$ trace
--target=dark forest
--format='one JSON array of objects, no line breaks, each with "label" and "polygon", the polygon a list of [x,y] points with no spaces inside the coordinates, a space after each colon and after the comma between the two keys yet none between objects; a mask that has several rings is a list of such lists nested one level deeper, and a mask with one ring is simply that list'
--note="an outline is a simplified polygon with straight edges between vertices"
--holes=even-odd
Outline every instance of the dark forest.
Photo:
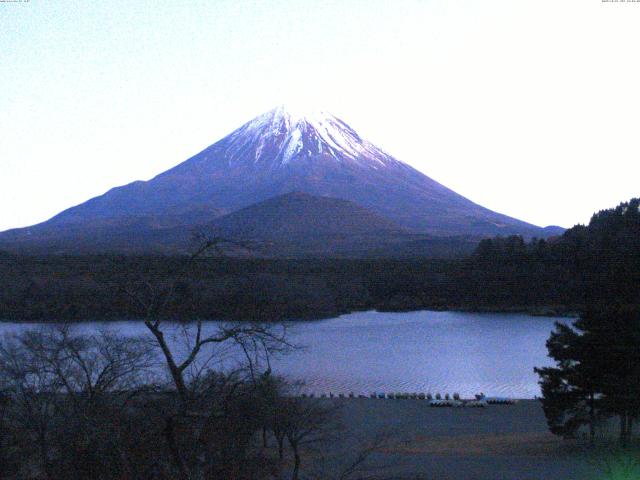
[{"label": "dark forest", "polygon": [[[477,311],[520,311],[538,314],[567,314],[581,311],[586,305],[614,298],[630,303],[637,302],[640,273],[640,200],[634,199],[615,208],[597,212],[587,226],[577,225],[555,239],[526,241],[517,236],[481,240],[472,256],[455,259],[254,259],[210,256],[197,259],[177,285],[167,315],[181,320],[200,319],[225,319],[263,321],[324,318],[353,311],[372,309],[394,311],[425,309],[453,309]],[[19,321],[57,321],[108,320],[140,318],[142,314],[122,293],[122,285],[142,284],[159,291],[173,283],[186,261],[186,257],[102,255],[88,256],[20,256],[0,253],[0,319]]]}]

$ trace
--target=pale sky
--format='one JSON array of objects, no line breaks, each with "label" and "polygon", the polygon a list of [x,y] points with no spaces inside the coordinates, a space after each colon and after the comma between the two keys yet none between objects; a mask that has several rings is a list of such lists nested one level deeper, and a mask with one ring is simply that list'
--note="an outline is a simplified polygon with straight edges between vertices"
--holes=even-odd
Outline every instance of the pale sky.
[{"label": "pale sky", "polygon": [[539,225],[558,224],[566,227],[587,222],[593,212],[640,195],[640,2],[604,2],[600,0],[323,0],[317,1],[77,0],[32,0],[21,3],[0,2],[0,230],[37,223],[120,184],[151,178],[210,145],[253,117],[282,103],[302,103],[334,113],[370,141],[448,187],[486,207]]}]

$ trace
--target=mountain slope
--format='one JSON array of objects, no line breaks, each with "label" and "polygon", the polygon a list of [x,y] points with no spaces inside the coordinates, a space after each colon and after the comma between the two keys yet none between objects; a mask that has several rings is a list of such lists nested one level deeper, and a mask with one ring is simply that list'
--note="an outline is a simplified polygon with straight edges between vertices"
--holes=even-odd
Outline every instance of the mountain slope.
[{"label": "mountain slope", "polygon": [[[0,233],[0,246],[13,243],[38,244],[40,238],[58,243],[71,232],[106,231],[99,240],[108,243],[108,236],[118,237],[136,230],[132,225],[143,224],[140,228],[146,232],[139,241],[152,231],[176,228],[187,229],[267,199],[294,191],[320,196],[348,200],[387,218],[399,226],[416,232],[442,236],[461,235],[478,237],[517,234],[545,237],[555,233],[481,207],[389,155],[362,138],[344,122],[327,113],[296,115],[281,107],[257,117],[193,157],[148,181],[139,181],[117,188],[61,213],[41,225]],[[61,246],[61,250],[74,248]]]},{"label": "mountain slope", "polygon": [[452,237],[433,237],[429,235],[413,233],[355,203],[340,199],[314,196],[298,192],[294,192],[272,198],[250,206],[217,219],[210,225],[203,226],[199,229],[215,236],[243,241],[248,241],[255,255],[278,257],[320,257],[324,256],[345,257],[449,257],[471,252],[477,243],[468,238]]},{"label": "mountain slope", "polygon": [[477,239],[466,237],[438,237],[412,232],[397,225],[390,220],[352,202],[340,199],[314,196],[298,192],[294,192],[269,199],[198,225],[169,227],[164,226],[153,217],[128,217],[126,221],[121,219],[116,228],[107,221],[97,221],[88,226],[69,224],[57,227],[47,235],[36,236],[33,243],[30,237],[16,238],[10,250],[23,253],[87,253],[122,252],[130,254],[154,254],[187,253],[197,246],[193,240],[203,234],[242,242],[236,246],[229,245],[227,255],[274,258],[332,257],[363,258],[381,257],[392,258],[425,257],[446,258],[470,254],[477,244]]},{"label": "mountain slope", "polygon": [[313,196],[299,192],[293,192],[266,200],[217,219],[211,224],[211,230],[220,236],[239,239],[288,240],[333,235],[365,235],[402,234],[407,232],[389,220],[351,202],[340,199]]}]

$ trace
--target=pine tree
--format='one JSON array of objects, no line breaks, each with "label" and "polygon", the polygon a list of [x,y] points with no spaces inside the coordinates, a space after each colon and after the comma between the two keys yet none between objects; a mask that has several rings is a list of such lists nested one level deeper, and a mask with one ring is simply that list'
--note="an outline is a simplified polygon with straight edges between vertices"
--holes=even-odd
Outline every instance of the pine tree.
[{"label": "pine tree", "polygon": [[540,383],[543,395],[542,404],[551,432],[564,437],[573,437],[581,426],[589,426],[590,440],[594,439],[596,423],[601,419],[614,415],[620,418],[620,440],[623,446],[628,444],[632,434],[633,420],[640,415],[640,310],[634,307],[613,305],[605,307],[592,308],[583,314],[572,326],[557,324],[547,343],[549,354],[556,362],[556,367],[534,369],[540,376]]},{"label": "pine tree", "polygon": [[558,322],[547,343],[549,356],[556,361],[557,367],[535,368],[534,370],[540,377],[543,409],[551,432],[566,438],[574,437],[580,426],[588,425],[590,441],[593,442],[595,434],[595,426],[599,416],[598,408],[599,404],[598,383],[600,376],[597,359],[593,346],[579,329]]}]

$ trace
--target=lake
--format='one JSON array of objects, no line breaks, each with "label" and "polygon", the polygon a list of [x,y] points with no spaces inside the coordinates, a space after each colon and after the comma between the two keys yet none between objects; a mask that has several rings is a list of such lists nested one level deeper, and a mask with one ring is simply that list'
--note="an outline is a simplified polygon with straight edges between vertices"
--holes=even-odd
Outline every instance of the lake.
[{"label": "lake", "polygon": [[[556,321],[571,322],[567,318],[537,317],[521,314],[489,314],[423,311],[400,313],[373,312],[369,311],[350,314],[326,320],[288,323],[290,341],[304,348],[272,361],[274,373],[305,381],[304,390],[317,394],[330,392],[339,393],[404,392],[459,393],[467,398],[480,391],[490,395],[531,398],[541,393],[532,367],[552,365],[544,345]],[[99,329],[116,330],[127,335],[148,334],[140,321],[107,322],[88,322],[78,325],[76,329],[86,332]],[[39,325],[20,323],[0,323],[0,333],[14,332]],[[207,328],[215,328],[216,322],[207,322]],[[181,341],[178,329],[174,342]]]}]

